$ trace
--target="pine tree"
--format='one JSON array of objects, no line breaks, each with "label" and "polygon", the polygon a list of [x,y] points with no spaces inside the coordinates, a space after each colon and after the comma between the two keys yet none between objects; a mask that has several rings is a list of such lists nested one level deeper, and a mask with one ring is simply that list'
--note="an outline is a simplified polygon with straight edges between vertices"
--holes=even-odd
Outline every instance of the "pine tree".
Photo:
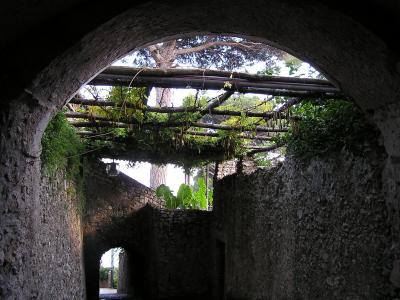
[{"label": "pine tree", "polygon": [[[265,62],[266,68],[270,68],[278,58],[282,58],[283,52],[280,50],[258,42],[251,41],[241,38],[227,36],[213,35],[206,35],[177,39],[152,45],[140,50],[135,53],[133,63],[137,66],[155,67],[163,69],[174,68],[185,65],[189,65],[198,68],[213,68],[231,71],[245,65],[250,65],[256,62]],[[152,165],[150,173],[150,187],[155,188],[166,183],[166,167],[162,166]],[[167,88],[156,88],[156,106],[162,107],[171,106],[172,102],[172,90]]]}]

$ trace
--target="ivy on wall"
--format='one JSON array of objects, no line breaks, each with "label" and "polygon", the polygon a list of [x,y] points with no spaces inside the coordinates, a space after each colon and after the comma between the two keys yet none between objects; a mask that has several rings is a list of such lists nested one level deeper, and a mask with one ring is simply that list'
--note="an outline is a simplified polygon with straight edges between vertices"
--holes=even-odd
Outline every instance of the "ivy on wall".
[{"label": "ivy on wall", "polygon": [[301,117],[301,119],[293,122],[288,132],[284,135],[278,138],[278,140],[287,144],[287,152],[299,158],[308,159],[316,156],[320,156],[330,152],[336,152],[345,149],[354,153],[361,153],[367,143],[376,143],[379,135],[378,129],[368,122],[364,113],[353,103],[348,101],[334,100],[321,103],[303,102],[292,109],[292,113]]},{"label": "ivy on wall", "polygon": [[73,181],[75,183],[67,188],[67,195],[77,199],[77,210],[79,214],[83,215],[85,210],[84,183],[83,177],[81,173],[82,163],[81,155],[85,148],[84,144],[76,133],[74,128],[69,123],[61,111],[50,121],[44,133],[42,140],[42,151],[41,155],[42,169],[45,175],[52,177],[59,173],[65,174],[67,180]]}]

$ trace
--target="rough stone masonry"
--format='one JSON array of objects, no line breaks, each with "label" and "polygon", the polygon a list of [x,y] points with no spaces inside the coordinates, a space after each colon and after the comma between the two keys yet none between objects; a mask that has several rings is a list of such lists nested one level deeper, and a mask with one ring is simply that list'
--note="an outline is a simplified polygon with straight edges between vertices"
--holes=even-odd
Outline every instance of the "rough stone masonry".
[{"label": "rough stone masonry", "polygon": [[357,156],[344,151],[340,153],[332,153],[326,157],[313,159],[305,163],[289,157],[282,165],[268,170],[260,170],[250,175],[233,175],[226,177],[217,183],[215,196],[217,200],[215,209],[216,227],[216,237],[222,240],[226,247],[225,290],[227,299],[390,299],[398,297],[396,287],[390,284],[393,255],[391,226],[388,222],[388,216],[382,180],[382,174],[385,164],[385,154],[368,148],[362,155]]}]

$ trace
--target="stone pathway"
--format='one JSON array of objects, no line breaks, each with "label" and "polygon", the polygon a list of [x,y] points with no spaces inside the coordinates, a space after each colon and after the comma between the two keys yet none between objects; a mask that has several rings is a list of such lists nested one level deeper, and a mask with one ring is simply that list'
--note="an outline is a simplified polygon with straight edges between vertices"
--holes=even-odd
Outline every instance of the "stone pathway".
[{"label": "stone pathway", "polygon": [[121,294],[113,293],[111,294],[103,294],[99,295],[99,300],[133,300],[135,299],[130,297],[126,294]]},{"label": "stone pathway", "polygon": [[101,295],[104,294],[115,294],[117,293],[117,289],[109,288],[100,288],[99,294]]},{"label": "stone pathway", "polygon": [[116,289],[102,288],[100,288],[99,299],[100,300],[141,300],[139,299],[130,297],[129,295],[125,294],[118,294]]}]

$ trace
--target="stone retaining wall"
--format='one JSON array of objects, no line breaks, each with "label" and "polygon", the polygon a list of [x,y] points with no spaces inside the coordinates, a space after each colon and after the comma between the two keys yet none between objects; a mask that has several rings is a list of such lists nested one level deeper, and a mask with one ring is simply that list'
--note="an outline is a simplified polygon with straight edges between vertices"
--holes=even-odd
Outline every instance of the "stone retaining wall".
[{"label": "stone retaining wall", "polygon": [[343,152],[321,159],[315,159],[306,164],[289,158],[280,166],[270,170],[261,170],[249,175],[234,175],[224,178],[216,184],[216,237],[226,244],[225,290],[227,299],[390,299],[396,295],[389,282],[392,258],[391,247],[392,243],[391,228],[387,223],[388,217],[381,177],[386,158],[372,150],[359,157]]},{"label": "stone retaining wall", "polygon": [[32,250],[32,265],[31,274],[34,288],[30,299],[84,299],[85,295],[85,285],[83,263],[83,254],[82,250],[83,244],[82,227],[81,216],[79,208],[79,201],[76,195],[74,183],[65,180],[61,172],[54,176],[45,176],[41,179],[38,211],[37,218],[38,223],[34,237],[34,246]]}]

